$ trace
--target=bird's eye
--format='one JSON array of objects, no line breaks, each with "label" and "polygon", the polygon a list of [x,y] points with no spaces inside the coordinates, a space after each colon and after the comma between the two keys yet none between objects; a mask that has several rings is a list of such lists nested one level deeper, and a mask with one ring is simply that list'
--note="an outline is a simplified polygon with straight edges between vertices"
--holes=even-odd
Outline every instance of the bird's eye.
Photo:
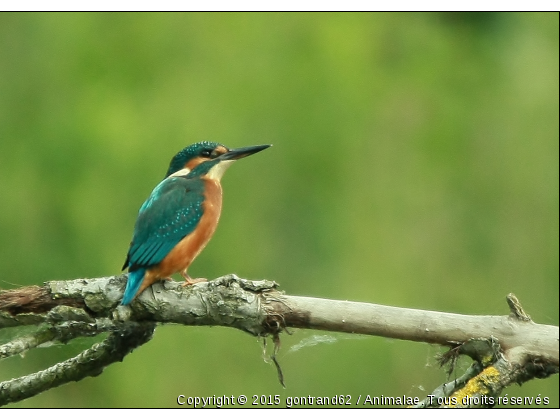
[{"label": "bird's eye", "polygon": [[211,150],[206,150],[208,149],[201,151],[201,156],[206,157],[210,157],[212,152]]}]

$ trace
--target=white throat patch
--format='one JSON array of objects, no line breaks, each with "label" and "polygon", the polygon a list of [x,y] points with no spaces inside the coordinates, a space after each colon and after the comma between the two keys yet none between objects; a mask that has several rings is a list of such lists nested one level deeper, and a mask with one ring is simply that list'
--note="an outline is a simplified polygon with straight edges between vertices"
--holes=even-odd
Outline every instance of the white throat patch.
[{"label": "white throat patch", "polygon": [[236,161],[233,160],[225,160],[213,166],[207,174],[207,178],[218,181],[220,180],[225,172],[225,171],[230,165]]},{"label": "white throat patch", "polygon": [[168,176],[171,177],[176,177],[185,176],[189,174],[191,172],[190,169],[186,168],[184,168]]}]

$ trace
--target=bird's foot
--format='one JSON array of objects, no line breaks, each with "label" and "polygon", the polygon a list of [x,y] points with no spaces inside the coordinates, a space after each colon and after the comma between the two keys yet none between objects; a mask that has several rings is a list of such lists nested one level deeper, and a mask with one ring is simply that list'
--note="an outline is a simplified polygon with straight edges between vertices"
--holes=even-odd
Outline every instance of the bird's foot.
[{"label": "bird's foot", "polygon": [[184,287],[193,285],[197,283],[203,282],[207,282],[208,280],[205,278],[198,278],[192,279],[186,272],[180,273],[185,280],[185,281],[182,286]]},{"label": "bird's foot", "polygon": [[193,279],[191,278],[190,280],[186,280],[182,285],[184,287],[193,285],[197,283],[203,282],[207,282],[208,280],[205,278],[197,278]]}]

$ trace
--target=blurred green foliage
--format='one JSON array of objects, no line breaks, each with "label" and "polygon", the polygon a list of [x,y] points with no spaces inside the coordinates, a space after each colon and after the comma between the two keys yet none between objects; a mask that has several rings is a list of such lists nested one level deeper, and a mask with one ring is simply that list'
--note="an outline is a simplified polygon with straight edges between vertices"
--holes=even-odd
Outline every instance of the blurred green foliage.
[{"label": "blurred green foliage", "polygon": [[[1,13],[0,22],[0,287],[5,289],[47,281],[117,274],[123,263],[139,206],[162,177],[172,156],[184,146],[200,140],[218,141],[232,147],[272,142],[274,148],[233,165],[224,178],[224,208],[218,232],[190,270],[191,275],[212,278],[232,272],[244,277],[274,279],[289,294],[354,300],[468,314],[507,314],[506,294],[513,291],[536,322],[558,325],[559,26],[557,13],[154,13]],[[164,326],[157,329],[153,340],[99,376],[60,387],[12,406],[23,407],[175,407],[177,396],[247,395],[314,396],[353,395],[424,396],[447,378],[434,359],[440,349],[425,344],[331,334],[337,340],[290,352],[289,348],[322,333],[299,331],[283,336],[280,357],[288,389],[280,388],[273,366],[262,361],[260,342],[235,329]],[[28,373],[74,355],[92,342],[86,341],[30,351],[27,357],[2,360],[0,381]],[[546,396],[558,408],[558,376],[507,389],[509,396]]]}]

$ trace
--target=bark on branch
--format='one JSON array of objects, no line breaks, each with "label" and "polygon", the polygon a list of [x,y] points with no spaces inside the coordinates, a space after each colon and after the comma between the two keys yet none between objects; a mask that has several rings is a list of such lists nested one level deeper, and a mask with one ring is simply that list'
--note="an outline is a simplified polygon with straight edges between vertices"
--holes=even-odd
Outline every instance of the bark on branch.
[{"label": "bark on branch", "polygon": [[[212,281],[185,288],[180,283],[164,282],[155,284],[127,307],[119,306],[127,276],[47,282],[43,287],[34,286],[0,292],[0,329],[36,324],[37,331],[0,345],[0,360],[47,342],[67,342],[79,336],[92,336],[109,331],[109,337],[75,357],[37,373],[0,383],[0,406],[27,398],[50,388],[98,374],[109,364],[119,361],[134,348],[150,340],[156,323],[176,323],[186,325],[216,325],[233,327],[257,336],[272,336],[278,345],[280,332],[290,328],[301,328],[371,335],[430,343],[450,347],[449,351],[441,357],[442,364],[449,364],[451,371],[458,356],[468,354],[475,362],[461,378],[439,387],[417,406],[422,407],[447,405],[464,406],[491,406],[496,403],[488,397],[497,397],[506,386],[559,373],[559,327],[533,323],[513,294],[506,297],[511,313],[504,316],[473,316],[385,306],[381,305],[285,295],[273,281],[253,281],[227,275]],[[280,381],[283,377],[273,353],[272,357],[278,368]],[[465,396],[480,398],[465,400]]]}]

